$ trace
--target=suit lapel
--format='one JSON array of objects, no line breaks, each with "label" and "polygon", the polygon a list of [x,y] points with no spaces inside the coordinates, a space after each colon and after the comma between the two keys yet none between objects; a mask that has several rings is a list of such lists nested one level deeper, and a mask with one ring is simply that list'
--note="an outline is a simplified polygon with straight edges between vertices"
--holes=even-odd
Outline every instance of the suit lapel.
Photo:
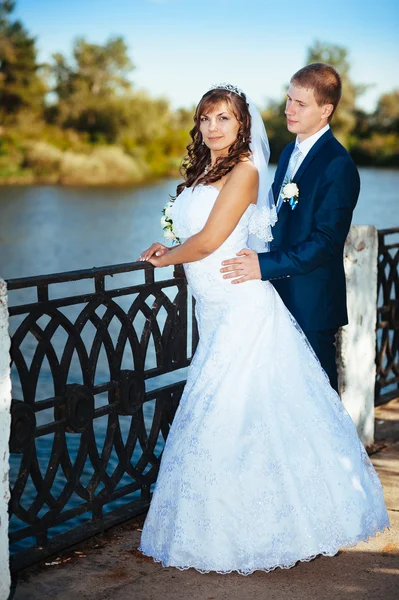
[{"label": "suit lapel", "polygon": [[[330,129],[319,138],[319,139],[312,147],[300,166],[297,172],[293,178],[293,182],[297,183],[314,158],[320,150],[328,141],[334,137]],[[286,219],[291,212],[291,208],[287,203],[283,203],[278,214],[278,221],[273,229],[276,244],[280,245],[280,236],[283,232]],[[290,148],[281,164],[281,168],[277,174],[275,181],[274,192],[275,202],[277,203],[282,183],[285,176],[291,154],[295,144],[293,142]]]},{"label": "suit lapel", "polygon": [[330,129],[328,129],[317,141],[312,147],[301,164],[298,170],[294,176],[292,180],[294,183],[298,183],[301,177],[306,169],[311,163],[314,158],[320,150],[328,141],[334,137]]},{"label": "suit lapel", "polygon": [[295,144],[296,143],[292,142],[287,149],[284,159],[282,159],[281,166],[279,162],[277,176],[275,180],[274,191],[274,198],[275,204],[277,204],[283,179],[287,170],[288,165],[291,154]]}]

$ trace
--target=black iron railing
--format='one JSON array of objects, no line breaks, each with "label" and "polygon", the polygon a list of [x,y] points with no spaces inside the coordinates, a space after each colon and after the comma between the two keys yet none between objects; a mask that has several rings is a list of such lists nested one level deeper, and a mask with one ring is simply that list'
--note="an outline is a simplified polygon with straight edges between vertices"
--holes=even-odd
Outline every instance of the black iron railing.
[{"label": "black iron railing", "polygon": [[[197,334],[182,268],[177,268],[172,279],[155,282],[153,267],[140,263],[127,264],[7,281],[9,297],[16,293],[23,302],[9,307],[12,334],[11,353],[13,386],[10,476],[11,485],[10,528],[11,568],[15,571],[110,526],[143,512],[149,504],[152,484],[156,481],[162,449],[185,383],[185,371],[197,342]],[[114,280],[123,277],[126,284],[111,287],[110,275]],[[69,286],[55,297],[65,281]],[[36,295],[32,302],[25,301],[32,292]],[[89,288],[77,294],[81,284]]]},{"label": "black iron railing", "polygon": [[378,283],[376,353],[377,366],[375,399],[376,405],[381,404],[399,396],[399,228],[379,230]]},{"label": "black iron railing", "polygon": [[[109,527],[145,511],[149,504],[152,486],[156,480],[162,449],[181,396],[185,381],[185,372],[197,343],[198,335],[183,270],[177,268],[172,279],[156,282],[153,267],[140,263],[126,264],[7,281],[9,296],[19,295],[19,302],[9,305],[13,388],[10,469],[11,492],[10,511],[10,529],[11,567],[15,571]],[[380,404],[399,394],[398,342],[399,338],[399,228],[379,231],[376,404]],[[125,283],[111,286],[110,276],[114,285],[121,276]],[[84,283],[89,289],[78,289]]]}]

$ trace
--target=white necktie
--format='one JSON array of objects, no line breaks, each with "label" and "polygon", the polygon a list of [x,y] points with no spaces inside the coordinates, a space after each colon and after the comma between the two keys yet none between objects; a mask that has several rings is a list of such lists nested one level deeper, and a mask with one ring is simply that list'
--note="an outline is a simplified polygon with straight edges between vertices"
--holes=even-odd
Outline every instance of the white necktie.
[{"label": "white necktie", "polygon": [[296,166],[299,159],[302,154],[298,146],[296,146],[290,157],[286,173],[284,178],[280,190],[279,198],[277,204],[277,213],[281,207],[283,202],[282,193],[283,187],[289,182],[290,182]]}]

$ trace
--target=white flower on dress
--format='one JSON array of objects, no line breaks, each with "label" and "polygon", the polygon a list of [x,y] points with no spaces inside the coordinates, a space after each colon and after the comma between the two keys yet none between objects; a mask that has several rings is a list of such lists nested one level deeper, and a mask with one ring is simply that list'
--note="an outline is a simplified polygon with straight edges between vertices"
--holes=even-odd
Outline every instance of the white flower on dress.
[{"label": "white flower on dress", "polygon": [[164,229],[164,236],[166,240],[170,240],[175,241],[177,240],[177,238],[174,232],[170,229]]},{"label": "white flower on dress", "polygon": [[169,202],[165,205],[164,210],[164,214],[166,218],[171,219],[172,213],[173,202]]},{"label": "white flower on dress", "polygon": [[166,240],[172,241],[172,243],[179,243],[179,239],[176,234],[174,230],[172,217],[172,213],[173,201],[171,201],[166,203],[162,211],[161,224],[164,232],[164,236]]}]

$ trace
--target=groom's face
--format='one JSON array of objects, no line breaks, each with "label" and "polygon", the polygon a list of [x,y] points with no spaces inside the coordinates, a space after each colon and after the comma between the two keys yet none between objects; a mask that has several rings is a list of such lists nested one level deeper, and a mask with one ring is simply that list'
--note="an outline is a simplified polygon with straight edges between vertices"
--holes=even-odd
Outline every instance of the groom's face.
[{"label": "groom's face", "polygon": [[327,105],[319,106],[316,101],[314,94],[313,89],[309,89],[301,88],[291,84],[288,90],[285,112],[287,119],[287,127],[290,132],[297,134],[300,142],[318,131],[327,124],[332,105]]}]

